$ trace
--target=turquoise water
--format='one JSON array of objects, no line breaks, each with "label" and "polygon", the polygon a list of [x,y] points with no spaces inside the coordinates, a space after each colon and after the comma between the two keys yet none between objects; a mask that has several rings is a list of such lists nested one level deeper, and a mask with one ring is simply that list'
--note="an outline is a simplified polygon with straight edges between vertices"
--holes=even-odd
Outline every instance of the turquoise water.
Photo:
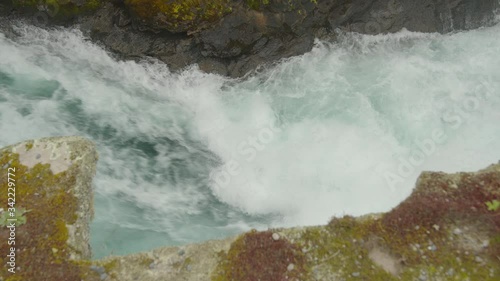
[{"label": "turquoise water", "polygon": [[61,135],[82,135],[96,142],[100,155],[95,183],[95,217],[92,227],[92,246],[95,259],[110,254],[125,254],[167,245],[176,245],[230,236],[252,228],[262,229],[281,226],[325,224],[332,215],[358,215],[389,210],[409,195],[419,173],[424,170],[458,171],[479,169],[500,160],[500,25],[478,30],[447,35],[413,33],[405,31],[389,35],[369,36],[343,34],[339,43],[318,42],[310,53],[287,60],[246,80],[236,80],[202,73],[194,66],[179,74],[171,74],[166,65],[156,61],[126,62],[119,61],[74,29],[42,30],[28,26],[17,26],[21,36],[13,41],[0,35],[0,146],[27,139]]}]

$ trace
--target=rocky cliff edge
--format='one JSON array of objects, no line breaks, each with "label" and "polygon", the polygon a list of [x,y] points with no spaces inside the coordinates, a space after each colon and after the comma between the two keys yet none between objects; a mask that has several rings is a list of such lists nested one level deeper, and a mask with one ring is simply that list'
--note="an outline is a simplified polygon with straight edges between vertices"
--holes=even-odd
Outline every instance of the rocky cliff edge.
[{"label": "rocky cliff edge", "polygon": [[[409,280],[500,280],[500,164],[492,165],[481,171],[450,174],[439,172],[425,172],[421,174],[411,195],[388,213],[353,217],[333,218],[327,225],[247,232],[236,237],[177,247],[165,247],[146,252],[124,256],[111,256],[101,260],[91,260],[89,241],[89,225],[93,212],[92,180],[97,159],[96,149],[90,141],[77,137],[62,137],[27,141],[0,149],[0,181],[4,190],[0,194],[1,217],[0,224],[0,246],[2,264],[0,280],[20,280],[29,281],[52,280],[78,281],[111,280],[125,281],[182,280],[242,281],[259,280],[267,281],[284,280],[368,280],[372,281]],[[12,197],[15,192],[15,211],[11,210]],[[14,235],[15,245],[9,245],[8,240]],[[15,219],[15,230],[12,229],[11,219]]]},{"label": "rocky cliff edge", "polygon": [[268,66],[284,58],[304,54],[312,49],[315,38],[334,40],[339,31],[372,34],[395,32],[405,28],[411,31],[444,33],[459,30],[467,30],[494,23],[495,12],[500,6],[498,0],[330,0],[142,0],[4,0],[0,5],[0,30],[7,34],[9,25],[19,19],[38,25],[47,26],[62,25],[67,26],[77,24],[89,37],[105,46],[111,51],[125,59],[155,58],[165,62],[174,72],[196,63],[203,71],[236,77],[242,77],[260,68]]}]

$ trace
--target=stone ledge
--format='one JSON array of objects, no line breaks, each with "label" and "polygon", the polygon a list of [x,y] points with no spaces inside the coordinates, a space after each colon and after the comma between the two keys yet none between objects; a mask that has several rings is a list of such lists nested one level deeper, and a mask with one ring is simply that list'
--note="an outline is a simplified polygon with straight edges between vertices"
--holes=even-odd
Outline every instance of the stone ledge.
[{"label": "stone ledge", "polygon": [[[236,237],[177,247],[163,247],[151,251],[124,256],[112,256],[96,261],[90,261],[89,234],[88,226],[92,217],[93,195],[91,185],[97,159],[95,147],[90,141],[77,137],[61,137],[22,142],[0,150],[0,160],[2,188],[7,188],[7,169],[15,167],[16,205],[22,212],[16,215],[19,219],[16,228],[15,274],[8,272],[7,255],[2,254],[3,267],[0,272],[0,280],[38,281],[42,280],[89,281],[105,280],[134,281],[187,280],[191,281],[314,280],[367,280],[380,281],[403,280],[500,280],[500,164],[492,165],[478,172],[449,174],[438,172],[424,172],[419,178],[412,195],[388,213],[372,214],[357,218],[350,217],[334,218],[326,225],[322,226],[251,231]],[[0,239],[7,241],[11,231],[0,224]],[[0,203],[7,207],[7,193],[1,192]],[[0,246],[1,253],[9,253],[10,247],[2,242]]]}]

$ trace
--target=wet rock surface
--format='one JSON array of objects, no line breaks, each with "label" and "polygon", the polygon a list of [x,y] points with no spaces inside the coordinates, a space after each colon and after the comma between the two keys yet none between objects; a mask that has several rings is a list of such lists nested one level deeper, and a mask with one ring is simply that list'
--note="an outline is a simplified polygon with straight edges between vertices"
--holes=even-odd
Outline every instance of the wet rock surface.
[{"label": "wet rock surface", "polygon": [[[219,7],[212,8],[219,12],[218,16],[209,18],[192,15],[179,19],[179,25],[172,25],[167,10],[154,11],[154,4],[149,13],[137,13],[138,0],[117,0],[113,1],[91,0],[81,0],[72,6],[68,4],[61,4],[56,8],[45,5],[34,7],[14,5],[21,0],[12,0],[5,3],[0,8],[0,16],[14,18],[24,18],[33,23],[67,25],[78,24],[85,33],[96,41],[105,45],[111,51],[126,59],[136,59],[148,56],[163,60],[174,72],[192,64],[198,64],[202,70],[234,77],[241,77],[261,66],[265,66],[285,58],[302,54],[311,50],[315,38],[334,39],[337,30],[374,34],[395,32],[405,28],[412,31],[445,33],[456,30],[471,29],[492,23],[495,11],[500,6],[497,0],[474,1],[470,0],[425,0],[421,1],[407,0],[320,0],[316,1],[306,0],[284,1],[272,0],[267,4],[263,1],[234,1],[222,3],[229,6],[223,9]],[[192,8],[207,12],[214,12],[204,6]],[[148,14],[154,15],[155,21],[149,21]],[[145,4],[152,5],[152,0],[142,0]],[[3,30],[8,30],[8,24],[4,24]]]}]

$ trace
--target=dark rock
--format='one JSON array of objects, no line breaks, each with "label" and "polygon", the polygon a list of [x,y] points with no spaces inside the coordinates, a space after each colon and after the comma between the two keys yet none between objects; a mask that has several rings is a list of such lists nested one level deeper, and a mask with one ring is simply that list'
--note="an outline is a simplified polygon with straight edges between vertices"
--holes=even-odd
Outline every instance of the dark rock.
[{"label": "dark rock", "polygon": [[[185,21],[176,28],[172,28],[171,22],[148,21],[141,18],[128,6],[127,1],[116,0],[104,3],[99,9],[89,13],[89,9],[82,9],[82,13],[63,17],[49,15],[46,19],[48,23],[68,25],[74,23],[79,23],[83,31],[93,39],[101,42],[115,53],[126,59],[149,56],[165,61],[174,72],[197,62],[201,70],[236,77],[241,77],[261,66],[279,61],[281,59],[302,54],[311,50],[315,38],[333,39],[335,29],[370,34],[396,32],[404,28],[411,31],[444,33],[456,30],[473,29],[493,22],[494,12],[500,5],[497,0],[420,0],[316,0],[297,0],[291,1],[271,0],[269,5],[262,4],[254,10],[242,0],[231,1],[231,12],[221,16],[220,20],[204,21],[195,26]],[[4,18],[21,17],[33,20],[34,11],[25,8],[16,9],[10,0],[0,5],[0,15]],[[0,31],[8,34],[12,33],[5,21],[0,21]],[[81,8],[88,6],[89,0],[82,0]],[[153,10],[152,14],[160,13]]]},{"label": "dark rock", "polygon": [[226,64],[225,65],[222,61],[215,59],[203,59],[202,61],[198,63],[200,70],[201,70],[208,73],[213,73],[225,76],[228,75],[228,70]]}]

